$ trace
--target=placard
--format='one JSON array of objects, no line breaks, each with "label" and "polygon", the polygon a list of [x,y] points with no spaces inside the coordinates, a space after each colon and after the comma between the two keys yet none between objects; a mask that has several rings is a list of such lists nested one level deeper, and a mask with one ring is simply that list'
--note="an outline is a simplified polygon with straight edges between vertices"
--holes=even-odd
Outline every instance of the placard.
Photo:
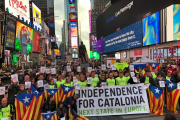
[{"label": "placard", "polygon": [[78,81],[77,79],[73,79],[73,82],[74,86],[77,85]]},{"label": "placard", "polygon": [[8,117],[4,117],[6,118],[1,118],[1,120],[9,120]]},{"label": "placard", "polygon": [[101,82],[102,87],[108,86],[107,85],[107,83],[105,82]]},{"label": "placard", "polygon": [[102,70],[106,70],[106,65],[104,64],[102,64],[101,67]]},{"label": "placard", "polygon": [[56,69],[55,68],[51,68],[51,72],[53,72],[51,74],[55,75],[56,73]]},{"label": "placard", "polygon": [[40,81],[37,81],[39,89],[41,87],[43,87],[43,80],[39,80]]},{"label": "placard", "polygon": [[50,74],[51,70],[50,72],[50,69],[45,69],[46,73],[49,74]]},{"label": "placard", "polygon": [[144,84],[133,84],[133,85],[113,86],[105,86],[104,88],[100,87],[95,87],[97,88],[91,87],[85,88],[81,88],[79,91],[80,98],[77,101],[78,113],[76,113],[80,116],[101,116],[118,115],[131,114],[150,113],[146,90],[142,88],[144,88]]},{"label": "placard", "polygon": [[67,72],[71,72],[71,67],[69,66],[67,66]]},{"label": "placard", "polygon": [[59,119],[61,120],[65,120],[65,117],[61,118]]},{"label": "placard", "polygon": [[57,79],[55,78],[53,78],[55,84],[57,81]]},{"label": "placard", "polygon": [[77,68],[77,72],[81,72],[81,66],[78,66]]},{"label": "placard", "polygon": [[91,73],[92,69],[92,67],[88,67],[88,72]]},{"label": "placard", "polygon": [[76,85],[76,89],[79,90],[80,90],[81,86],[81,83],[77,83]]},{"label": "placard", "polygon": [[152,72],[151,72],[152,75],[156,73]]},{"label": "placard", "polygon": [[18,75],[17,74],[13,74],[12,76],[11,74],[11,78],[13,79],[13,82],[18,82]]},{"label": "placard", "polygon": [[112,70],[116,70],[116,69],[115,65],[111,65]]},{"label": "placard", "polygon": [[5,95],[5,85],[4,87],[0,87],[0,95]]},{"label": "placard", "polygon": [[130,71],[134,71],[134,65],[130,65]]},{"label": "placard", "polygon": [[160,88],[161,87],[165,87],[165,82],[163,81],[159,81]]},{"label": "placard", "polygon": [[42,86],[44,86],[44,89],[50,89],[50,86],[48,84],[48,83]]},{"label": "placard", "polygon": [[92,77],[89,77],[87,78],[88,84],[92,84]]},{"label": "placard", "polygon": [[98,74],[94,74],[96,75],[94,76],[98,78]]},{"label": "placard", "polygon": [[131,77],[135,77],[135,73],[134,72],[130,72]]},{"label": "placard", "polygon": [[134,82],[137,83],[138,81],[136,77],[132,77]]},{"label": "placard", "polygon": [[25,82],[25,89],[31,88],[31,82]]},{"label": "placard", "polygon": [[180,83],[177,83],[177,89],[180,89]]},{"label": "placard", "polygon": [[40,69],[41,73],[45,73],[45,67],[41,67]]}]

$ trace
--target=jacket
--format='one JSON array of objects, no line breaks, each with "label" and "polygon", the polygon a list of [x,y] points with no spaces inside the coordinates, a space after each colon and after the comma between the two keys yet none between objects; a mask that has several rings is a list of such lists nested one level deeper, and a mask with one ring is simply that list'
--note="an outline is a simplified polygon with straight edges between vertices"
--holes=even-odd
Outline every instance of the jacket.
[{"label": "jacket", "polygon": [[[154,81],[152,77],[149,77],[149,83],[152,85],[154,85]],[[146,77],[144,75],[140,80],[141,83],[144,83],[146,79]]]},{"label": "jacket", "polygon": [[64,106],[63,108],[56,108],[57,113],[57,117],[61,118],[64,117],[65,113],[67,116],[67,110]]},{"label": "jacket", "polygon": [[[128,83],[133,84],[139,84],[134,82],[132,76],[128,81]],[[141,79],[140,80],[141,82]]]},{"label": "jacket", "polygon": [[[55,101],[52,101],[52,103],[50,105],[48,101],[45,101],[42,106],[41,109],[41,110],[43,113],[47,113],[47,111],[51,111],[52,112],[56,110],[56,105]],[[52,106],[51,107],[51,108],[48,107]]]},{"label": "jacket", "polygon": [[9,105],[6,106],[8,107],[2,107],[4,106],[0,105],[0,119],[2,118],[6,118],[7,116],[8,118],[8,120],[11,120],[11,118],[9,117],[8,116],[12,114],[13,114],[14,110],[13,111],[13,106],[9,104]]},{"label": "jacket", "polygon": [[19,90],[17,94],[17,95],[22,94],[27,94],[29,92],[26,90],[21,91],[23,90]]},{"label": "jacket", "polygon": [[[73,96],[71,97],[67,97],[64,101],[63,103],[67,110],[68,108],[69,110],[68,105],[70,105],[72,109],[74,109],[77,114],[77,110],[76,99],[75,101]],[[74,100],[74,104],[72,105],[73,100]]]},{"label": "jacket", "polygon": [[12,103],[12,105],[15,101],[14,96],[15,95],[17,94],[19,90],[19,86],[14,84],[10,84],[8,88],[8,103]]},{"label": "jacket", "polygon": [[[174,83],[175,83],[175,81],[174,77],[171,76],[170,81]],[[166,76],[164,77],[165,79],[166,81]]]},{"label": "jacket", "polygon": [[178,77],[175,79],[175,83],[179,83],[180,82],[180,78]]},{"label": "jacket", "polygon": [[101,80],[101,78],[97,84],[97,87],[102,87],[99,85],[103,82],[106,82],[106,78],[105,80]]},{"label": "jacket", "polygon": [[160,88],[159,80],[160,81],[166,81],[164,79],[160,80],[161,79],[156,78],[154,82],[154,84],[155,86]]}]

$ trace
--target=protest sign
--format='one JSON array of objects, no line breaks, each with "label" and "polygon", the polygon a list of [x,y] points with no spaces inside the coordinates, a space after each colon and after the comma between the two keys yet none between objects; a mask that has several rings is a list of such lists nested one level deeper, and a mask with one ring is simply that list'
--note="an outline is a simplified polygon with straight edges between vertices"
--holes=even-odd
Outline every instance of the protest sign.
[{"label": "protest sign", "polygon": [[94,74],[96,75],[94,76],[98,78],[98,74]]},{"label": "protest sign", "polygon": [[104,87],[108,85],[107,84],[106,82],[102,82],[101,84],[103,88]]},{"label": "protest sign", "polygon": [[101,67],[102,70],[106,70],[106,65],[104,64],[102,64]]},{"label": "protest sign", "polygon": [[44,89],[50,89],[50,87],[48,83],[44,85]]},{"label": "protest sign", "polygon": [[50,74],[51,70],[50,72],[50,69],[45,69],[46,73],[49,74]]},{"label": "protest sign", "polygon": [[67,66],[67,72],[71,72],[71,67],[69,66]]},{"label": "protest sign", "polygon": [[81,83],[77,83],[76,85],[76,89],[79,90],[80,90],[81,86]]},{"label": "protest sign", "polygon": [[165,82],[163,81],[159,81],[160,87],[165,87]]},{"label": "protest sign", "polygon": [[132,77],[134,82],[137,83],[138,81],[136,77]]},{"label": "protest sign", "polygon": [[4,87],[0,87],[0,95],[5,95],[5,85]]},{"label": "protest sign", "polygon": [[112,70],[116,70],[116,69],[115,65],[111,65]]},{"label": "protest sign", "polygon": [[25,82],[25,89],[31,88],[31,82]]},{"label": "protest sign", "polygon": [[77,68],[77,72],[81,72],[81,66],[78,66]]},{"label": "protest sign", "polygon": [[130,71],[134,71],[134,65],[130,65]]},{"label": "protest sign", "polygon": [[11,74],[11,78],[13,79],[13,82],[18,82],[18,75],[16,74],[12,75]]},{"label": "protest sign", "polygon": [[92,67],[88,67],[88,72],[91,73],[92,69]]},{"label": "protest sign", "polygon": [[80,98],[77,101],[78,115],[83,116],[98,116],[115,115],[132,114],[147,113],[151,112],[149,110],[149,106],[147,98],[146,90],[144,88],[144,84],[133,84],[135,85],[115,86],[107,86],[103,88],[99,87],[94,88],[94,87],[85,88],[81,88],[79,91]]},{"label": "protest sign", "polygon": [[135,73],[134,72],[130,72],[131,77],[135,77]]},{"label": "protest sign", "polygon": [[39,80],[38,82],[37,80],[38,86],[39,87],[43,87],[43,80]]},{"label": "protest sign", "polygon": [[180,89],[180,83],[177,83],[177,89]]},{"label": "protest sign", "polygon": [[77,79],[73,79],[73,82],[74,86],[77,85],[78,81]]},{"label": "protest sign", "polygon": [[55,68],[51,68],[51,70],[52,74],[56,74],[56,69]]},{"label": "protest sign", "polygon": [[92,84],[92,77],[89,77],[87,78],[88,84]]},{"label": "protest sign", "polygon": [[45,67],[41,67],[40,69],[41,73],[45,73]]},{"label": "protest sign", "polygon": [[7,117],[3,118],[0,119],[2,120],[9,120],[9,118]]}]

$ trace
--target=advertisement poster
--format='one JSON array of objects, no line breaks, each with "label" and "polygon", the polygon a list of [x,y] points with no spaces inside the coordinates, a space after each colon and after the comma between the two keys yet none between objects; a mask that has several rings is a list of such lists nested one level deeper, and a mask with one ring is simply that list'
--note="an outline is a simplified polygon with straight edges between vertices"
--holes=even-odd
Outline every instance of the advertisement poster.
[{"label": "advertisement poster", "polygon": [[23,16],[26,22],[26,20],[30,21],[29,16],[30,18],[29,0],[4,0],[5,4],[5,11],[7,11],[7,7],[9,9],[9,13],[13,14],[14,16],[18,17],[19,14],[20,16],[21,20]]},{"label": "advertisement poster", "polygon": [[69,21],[77,21],[77,13],[70,13],[69,16]]},{"label": "advertisement poster", "polygon": [[96,46],[96,49],[97,47],[96,43],[97,45],[97,40],[96,33],[90,33],[90,51],[94,50],[93,49],[93,46]]},{"label": "advertisement poster", "polygon": [[173,36],[174,40],[180,40],[180,21],[179,20],[180,16],[179,18],[180,14],[180,4],[177,4],[173,5],[173,14],[174,12],[173,17]]},{"label": "advertisement poster", "polygon": [[77,36],[73,36],[75,37],[71,37],[71,47],[74,48],[78,48],[78,43],[77,38],[78,40]]},{"label": "advertisement poster", "polygon": [[33,24],[36,26],[38,26],[36,27],[42,29],[41,24],[41,10],[32,2],[33,18]]},{"label": "advertisement poster", "polygon": [[28,55],[31,51],[32,53],[32,47],[33,33],[33,29],[30,28],[23,24],[18,21],[17,20],[16,29],[16,36],[15,45],[15,49],[21,51],[21,44],[20,37],[20,33],[23,33],[21,34],[26,36],[27,48],[27,53]]},{"label": "advertisement poster", "polygon": [[90,34],[91,32],[91,10],[89,10],[89,22]]},{"label": "advertisement poster", "polygon": [[40,38],[40,34],[39,34],[35,32],[34,31],[33,40],[33,44],[32,51],[35,52],[40,52],[40,41],[41,43]]},{"label": "advertisement poster", "polygon": [[97,41],[97,52],[98,54],[102,54],[103,52],[103,39],[101,39]]},{"label": "advertisement poster", "polygon": [[71,36],[77,36],[77,27],[71,27]]},{"label": "advertisement poster", "polygon": [[51,46],[49,41],[50,40],[46,39],[46,43],[47,51],[47,55],[51,55],[51,47],[49,46]]},{"label": "advertisement poster", "polygon": [[16,25],[16,21],[8,17],[7,18],[7,26],[6,39],[6,47],[10,48],[14,48],[15,37]]},{"label": "advertisement poster", "polygon": [[142,45],[142,21],[139,21],[135,23],[114,33],[104,38],[103,43],[104,49],[104,53],[112,52],[122,50],[134,48],[143,46]]},{"label": "advertisement poster", "polygon": [[54,55],[60,55],[60,51],[58,49],[54,49]]}]

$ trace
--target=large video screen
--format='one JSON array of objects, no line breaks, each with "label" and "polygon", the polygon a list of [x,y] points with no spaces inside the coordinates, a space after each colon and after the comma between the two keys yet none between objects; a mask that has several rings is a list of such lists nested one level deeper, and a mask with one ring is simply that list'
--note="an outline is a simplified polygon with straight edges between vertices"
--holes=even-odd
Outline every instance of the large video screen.
[{"label": "large video screen", "polygon": [[180,4],[177,4],[173,5],[173,34],[174,40],[180,40]]},{"label": "large video screen", "polygon": [[103,43],[104,49],[104,53],[113,52],[121,50],[129,49],[139,47],[143,46],[142,45],[142,21],[139,21],[135,23],[112,34],[104,38]]},{"label": "large video screen", "polygon": [[158,12],[155,13],[143,19],[143,46],[151,45],[160,43],[160,13]]},{"label": "large video screen", "polygon": [[[93,48],[97,48],[97,40],[96,33],[92,33],[88,34],[91,36],[89,36],[90,40],[90,51],[93,51]],[[95,50],[94,49],[94,51],[95,51]]]}]

